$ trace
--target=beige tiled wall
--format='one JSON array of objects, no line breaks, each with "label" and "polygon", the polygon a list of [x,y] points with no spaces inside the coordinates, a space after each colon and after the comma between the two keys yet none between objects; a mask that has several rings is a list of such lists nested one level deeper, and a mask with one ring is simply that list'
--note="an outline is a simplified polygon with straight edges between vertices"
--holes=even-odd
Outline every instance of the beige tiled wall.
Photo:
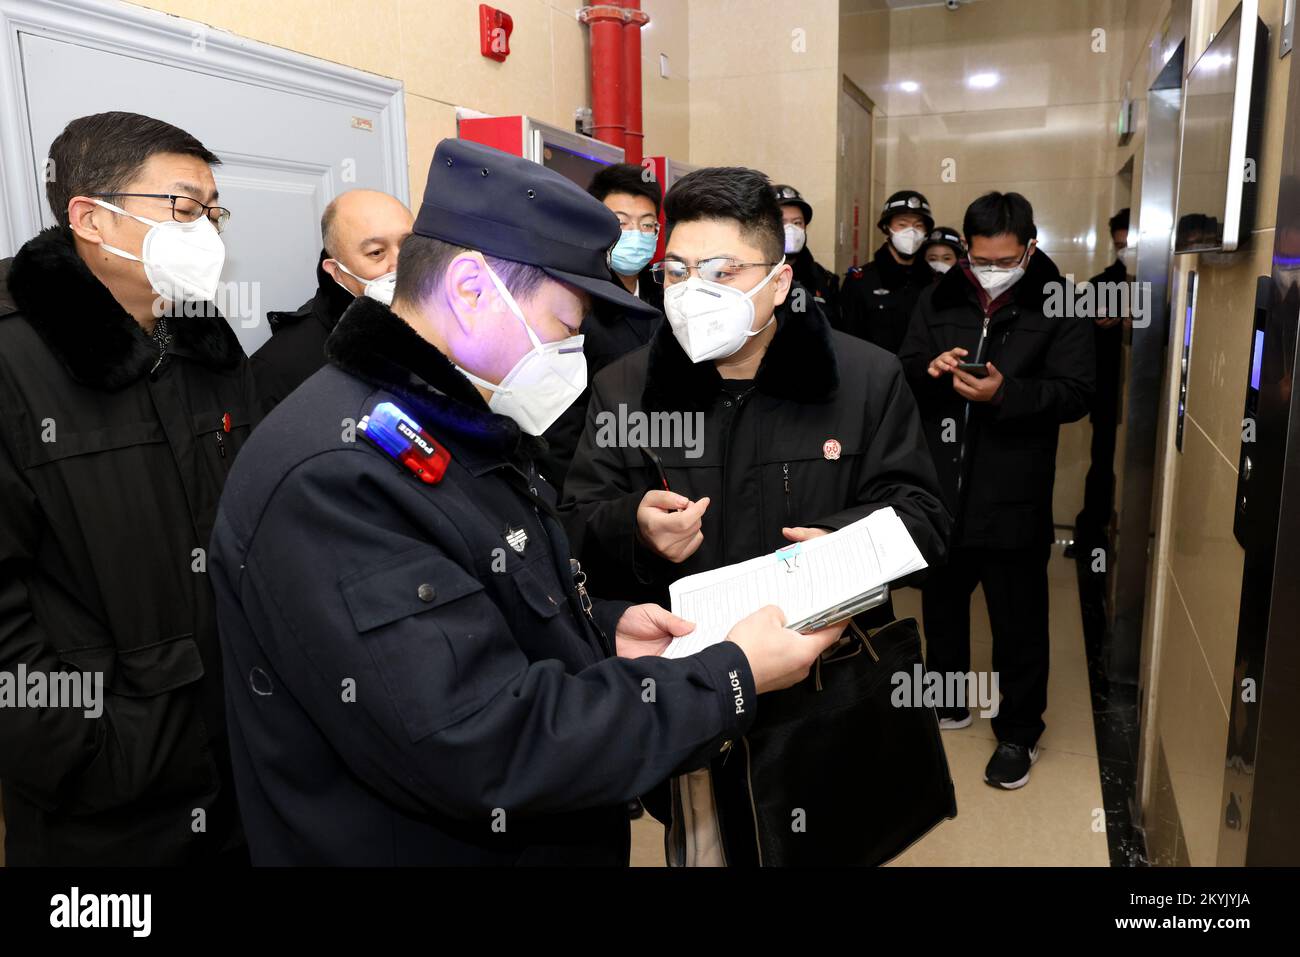
[{"label": "beige tiled wall", "polygon": [[[432,151],[439,139],[455,135],[455,108],[459,106],[502,115],[523,113],[565,129],[572,129],[575,108],[589,105],[589,36],[574,14],[582,4],[560,0],[518,0],[502,5],[514,19],[510,58],[502,64],[479,55],[477,0],[136,0],[144,5],[253,39],[404,81],[412,203],[419,204]],[[684,160],[689,146],[689,65],[687,0],[645,0],[642,6],[652,21],[643,31],[643,112],[646,154],[665,153]],[[669,54],[671,67],[668,79],[660,77],[659,53]]]},{"label": "beige tiled wall", "polygon": [[[1157,532],[1163,561],[1157,570],[1168,594],[1158,622],[1160,651],[1156,664],[1156,734],[1163,751],[1188,861],[1194,865],[1214,865],[1217,859],[1226,743],[1230,710],[1235,703],[1234,668],[1241,581],[1244,553],[1231,534],[1245,390],[1257,276],[1269,274],[1281,160],[1281,142],[1288,110],[1286,83],[1290,60],[1275,56],[1284,0],[1261,0],[1260,16],[1271,30],[1268,85],[1259,168],[1259,199],[1255,229],[1249,244],[1229,265],[1215,266],[1188,256],[1176,257],[1177,282],[1185,283],[1188,270],[1196,269],[1199,279],[1182,453],[1175,454],[1169,479],[1174,521]],[[1209,0],[1195,8],[1216,31],[1237,4],[1226,0]],[[1167,845],[1173,825],[1167,812],[1147,815],[1147,826],[1158,844]],[[1147,811],[1161,799],[1153,793]],[[1181,314],[1176,338],[1181,343]]]},{"label": "beige tiled wall", "polygon": [[746,165],[765,171],[774,181],[794,184],[817,211],[809,231],[809,247],[823,263],[834,261],[836,142],[838,87],[839,5],[837,0],[802,0],[797,4],[776,0],[690,0],[690,161],[697,165]]}]

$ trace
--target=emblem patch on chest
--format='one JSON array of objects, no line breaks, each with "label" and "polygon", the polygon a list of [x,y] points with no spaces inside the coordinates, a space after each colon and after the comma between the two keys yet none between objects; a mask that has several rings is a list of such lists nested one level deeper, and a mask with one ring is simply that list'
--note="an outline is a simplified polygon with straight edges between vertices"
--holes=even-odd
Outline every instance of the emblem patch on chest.
[{"label": "emblem patch on chest", "polygon": [[832,461],[840,459],[842,449],[841,444],[836,438],[828,438],[823,445],[823,455],[826,460]]},{"label": "emblem patch on chest", "polygon": [[528,541],[528,537],[526,532],[523,528],[513,529],[508,528],[505,536],[505,540],[516,553],[522,554]]}]

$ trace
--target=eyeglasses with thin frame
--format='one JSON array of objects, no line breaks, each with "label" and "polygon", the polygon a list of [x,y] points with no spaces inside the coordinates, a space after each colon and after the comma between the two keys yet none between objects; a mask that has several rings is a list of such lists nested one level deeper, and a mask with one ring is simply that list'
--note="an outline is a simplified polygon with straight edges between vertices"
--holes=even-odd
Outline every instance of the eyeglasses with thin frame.
[{"label": "eyeglasses with thin frame", "polygon": [[688,278],[692,270],[696,272],[699,278],[707,282],[730,283],[744,270],[754,267],[763,267],[772,268],[778,264],[774,262],[757,262],[741,263],[727,257],[716,257],[699,261],[693,267],[679,260],[664,260],[650,266],[651,273],[656,282],[666,285],[670,285],[683,281]]},{"label": "eyeglasses with thin frame", "polygon": [[1013,269],[1022,264],[1032,247],[1032,243],[1026,246],[1025,252],[1015,257],[1006,257],[996,260],[990,260],[973,257],[969,260],[972,267],[978,267],[982,268],[991,267],[999,269]]},{"label": "eyeglasses with thin frame", "polygon": [[621,214],[616,214],[619,220],[620,226],[623,231],[628,231],[633,229],[637,230],[646,235],[657,236],[660,231],[660,226],[659,221],[635,223]]},{"label": "eyeglasses with thin frame", "polygon": [[212,222],[214,227],[219,234],[223,232],[230,219],[230,211],[224,207],[204,204],[188,196],[173,194],[156,194],[114,192],[88,194],[97,198],[126,197],[164,199],[170,201],[172,217],[176,222],[187,223],[195,221],[202,215],[206,215]]}]

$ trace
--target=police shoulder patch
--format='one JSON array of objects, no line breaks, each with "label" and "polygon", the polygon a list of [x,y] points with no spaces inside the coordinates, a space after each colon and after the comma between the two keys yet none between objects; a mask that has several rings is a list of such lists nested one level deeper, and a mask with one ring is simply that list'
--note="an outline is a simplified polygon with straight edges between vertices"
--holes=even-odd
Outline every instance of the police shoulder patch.
[{"label": "police shoulder patch", "polygon": [[385,401],[377,404],[358,424],[357,428],[371,443],[426,484],[436,484],[442,480],[451,461],[448,450],[422,429],[418,422],[392,402]]}]

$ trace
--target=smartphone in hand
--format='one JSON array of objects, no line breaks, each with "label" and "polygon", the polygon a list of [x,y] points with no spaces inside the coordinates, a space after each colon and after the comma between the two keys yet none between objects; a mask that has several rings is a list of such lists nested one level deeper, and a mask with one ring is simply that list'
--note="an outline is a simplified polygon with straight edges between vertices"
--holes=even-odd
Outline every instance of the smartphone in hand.
[{"label": "smartphone in hand", "polygon": [[988,375],[988,370],[985,363],[976,363],[960,362],[956,368],[977,378],[986,378]]}]

